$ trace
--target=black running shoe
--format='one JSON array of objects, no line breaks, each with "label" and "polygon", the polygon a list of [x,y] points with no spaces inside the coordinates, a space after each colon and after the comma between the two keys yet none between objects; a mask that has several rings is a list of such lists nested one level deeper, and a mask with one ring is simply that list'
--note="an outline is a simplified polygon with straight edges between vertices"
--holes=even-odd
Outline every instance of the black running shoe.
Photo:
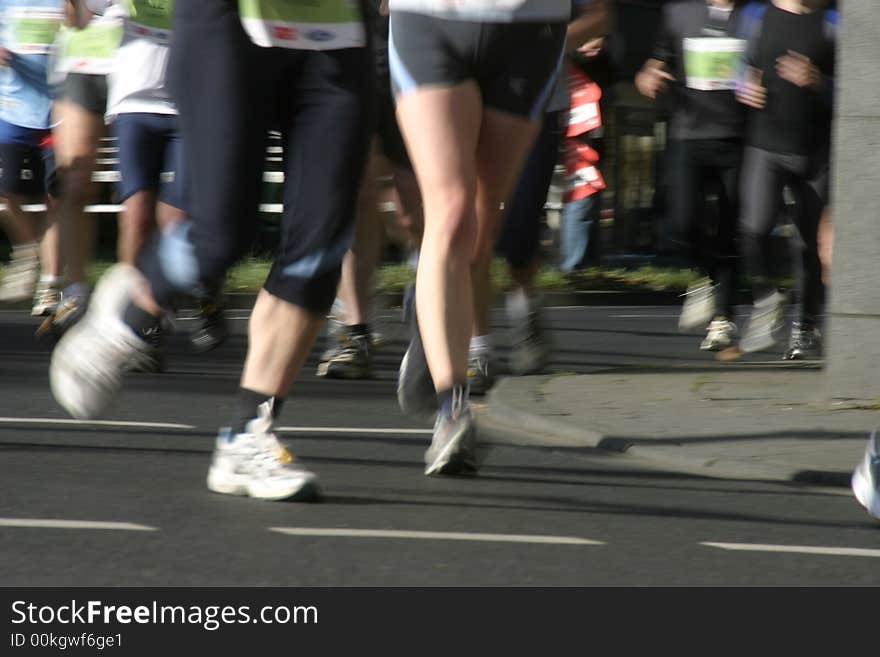
[{"label": "black running shoe", "polygon": [[199,353],[205,353],[218,347],[224,342],[228,335],[228,331],[223,313],[222,296],[218,291],[199,300],[198,312],[194,321],[194,326],[189,336],[192,347]]}]

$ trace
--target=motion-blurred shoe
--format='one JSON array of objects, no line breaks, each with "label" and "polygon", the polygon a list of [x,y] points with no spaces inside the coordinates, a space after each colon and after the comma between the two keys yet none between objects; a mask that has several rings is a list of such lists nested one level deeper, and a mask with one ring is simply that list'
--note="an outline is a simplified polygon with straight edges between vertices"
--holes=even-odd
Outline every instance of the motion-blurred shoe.
[{"label": "motion-blurred shoe", "polygon": [[406,414],[421,419],[429,420],[433,418],[438,408],[435,387],[427,363],[417,321],[413,320],[412,327],[412,337],[408,348],[401,362],[398,375],[397,397],[400,408]]},{"label": "motion-blurred shoe", "polygon": [[749,321],[740,343],[740,349],[747,354],[772,348],[779,340],[779,334],[783,327],[783,296],[777,292],[755,302]]},{"label": "motion-blurred shoe", "polygon": [[476,442],[476,429],[474,419],[469,408],[465,405],[450,417],[440,415],[436,418],[431,444],[425,455],[425,475],[465,475],[477,473]]},{"label": "motion-blurred shoe", "polygon": [[11,258],[5,269],[5,273],[0,284],[0,302],[13,302],[24,301],[32,298],[39,276],[40,267],[37,246],[14,248]]},{"label": "motion-blurred shoe", "polygon": [[368,379],[373,377],[373,364],[371,339],[369,335],[356,334],[348,330],[341,335],[334,348],[328,349],[324,354],[316,372],[317,376],[332,378],[355,379]]},{"label": "motion-blurred shoe", "polygon": [[814,326],[809,326],[798,321],[793,322],[789,344],[783,356],[783,360],[801,360],[813,358],[817,359],[822,357],[823,347],[823,342],[822,335],[818,328]]},{"label": "motion-blurred shoe", "polygon": [[552,349],[548,338],[543,329],[540,309],[535,308],[523,318],[510,320],[513,325],[511,332],[512,341],[509,362],[510,372],[516,376],[541,373],[549,364]]},{"label": "motion-blurred shoe", "polygon": [[485,395],[494,384],[495,379],[490,353],[481,353],[472,355],[469,360],[467,374],[467,378],[470,394],[479,396]]},{"label": "motion-blurred shoe", "polygon": [[679,317],[678,326],[680,330],[687,331],[704,328],[714,317],[716,310],[716,288],[708,278],[697,283],[690,285],[684,295],[685,301]]},{"label": "motion-blurred shoe", "polygon": [[90,419],[98,417],[110,403],[121,387],[123,373],[137,366],[148,358],[149,344],[137,336],[122,320],[122,313],[139,274],[131,266],[119,264],[108,270],[95,288],[89,308],[82,320],[66,332],[53,350],[50,367],[50,387],[58,403],[77,419]]},{"label": "motion-blurred shoe", "polygon": [[872,433],[867,444],[864,457],[854,471],[851,482],[852,489],[858,501],[873,518],[880,520],[880,437],[876,428]]},{"label": "motion-blurred shoe", "polygon": [[36,317],[43,317],[53,315],[57,309],[62,299],[62,294],[60,288],[55,284],[40,281],[37,284],[34,294],[31,316]]},{"label": "motion-blurred shoe", "polygon": [[712,320],[709,326],[706,336],[700,345],[700,349],[706,351],[719,351],[733,346],[738,330],[736,324],[723,316],[719,316]]},{"label": "motion-blurred shoe", "polygon": [[194,324],[189,336],[190,343],[195,351],[199,353],[205,353],[218,347],[227,339],[228,331],[225,319],[221,292],[217,291],[212,294],[198,300],[197,314],[194,320]]}]

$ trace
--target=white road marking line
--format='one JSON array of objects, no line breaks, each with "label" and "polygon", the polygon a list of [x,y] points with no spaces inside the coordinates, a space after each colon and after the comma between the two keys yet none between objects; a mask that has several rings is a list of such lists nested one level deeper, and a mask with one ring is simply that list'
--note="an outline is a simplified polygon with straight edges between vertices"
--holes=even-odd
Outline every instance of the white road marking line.
[{"label": "white road marking line", "polygon": [[158,528],[133,523],[121,522],[88,521],[72,520],[44,519],[10,518],[0,518],[0,527],[32,528],[67,529],[89,529],[131,531],[158,531]]},{"label": "white road marking line", "polygon": [[[0,424],[32,424],[102,426],[126,428],[141,428],[193,430],[199,428],[194,425],[169,423],[126,421],[95,420],[91,421],[61,418],[0,417]],[[276,428],[278,432],[301,433],[329,433],[380,434],[432,435],[433,429],[398,428],[325,427],[309,426],[284,426]]]},{"label": "white road marking line", "polygon": [[819,555],[842,556],[869,557],[880,558],[880,549],[808,546],[784,545],[750,544],[728,543],[702,542],[701,545],[734,551],[751,551],[766,552],[812,554]]},{"label": "white road marking line", "polygon": [[567,536],[528,535],[450,532],[383,530],[330,528],[279,527],[268,527],[269,531],[287,535],[298,536],[338,537],[347,538],[387,538],[429,540],[443,540],[516,543],[572,545],[604,545],[603,542]]},{"label": "white road marking line", "polygon": [[0,424],[44,424],[67,425],[88,425],[118,427],[134,427],[164,429],[196,429],[194,425],[168,423],[125,421],[91,420],[93,421],[59,418],[31,418],[9,417],[0,417]]},{"label": "white road marking line", "polygon": [[303,433],[349,433],[372,434],[407,434],[430,435],[434,433],[432,429],[387,428],[367,428],[345,427],[277,427],[278,432]]}]

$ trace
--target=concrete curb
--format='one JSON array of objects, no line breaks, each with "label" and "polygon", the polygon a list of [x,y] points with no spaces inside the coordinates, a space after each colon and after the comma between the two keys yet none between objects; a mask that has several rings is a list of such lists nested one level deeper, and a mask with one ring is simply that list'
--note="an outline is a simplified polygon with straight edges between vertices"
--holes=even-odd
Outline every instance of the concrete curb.
[{"label": "concrete curb", "polygon": [[[776,481],[848,488],[851,471],[819,470],[809,466],[765,460],[705,457],[688,454],[686,448],[673,445],[653,445],[647,440],[638,441],[611,436],[599,431],[564,421],[565,413],[554,409],[548,404],[548,414],[539,415],[522,409],[511,392],[515,380],[507,378],[498,381],[489,394],[487,404],[475,407],[481,439],[490,444],[567,449],[597,449],[633,458],[664,470],[713,478]],[[540,396],[540,387],[549,377],[534,377],[530,392]]]}]

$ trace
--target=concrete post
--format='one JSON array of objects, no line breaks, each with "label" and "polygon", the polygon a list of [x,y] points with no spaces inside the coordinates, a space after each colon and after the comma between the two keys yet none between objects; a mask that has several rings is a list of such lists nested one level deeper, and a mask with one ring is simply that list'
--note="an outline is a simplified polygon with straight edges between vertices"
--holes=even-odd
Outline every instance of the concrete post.
[{"label": "concrete post", "polygon": [[835,237],[827,333],[827,381],[831,398],[873,401],[880,400],[880,38],[880,7],[876,0],[843,0],[839,35],[837,69],[836,123],[832,159],[832,196]]}]

